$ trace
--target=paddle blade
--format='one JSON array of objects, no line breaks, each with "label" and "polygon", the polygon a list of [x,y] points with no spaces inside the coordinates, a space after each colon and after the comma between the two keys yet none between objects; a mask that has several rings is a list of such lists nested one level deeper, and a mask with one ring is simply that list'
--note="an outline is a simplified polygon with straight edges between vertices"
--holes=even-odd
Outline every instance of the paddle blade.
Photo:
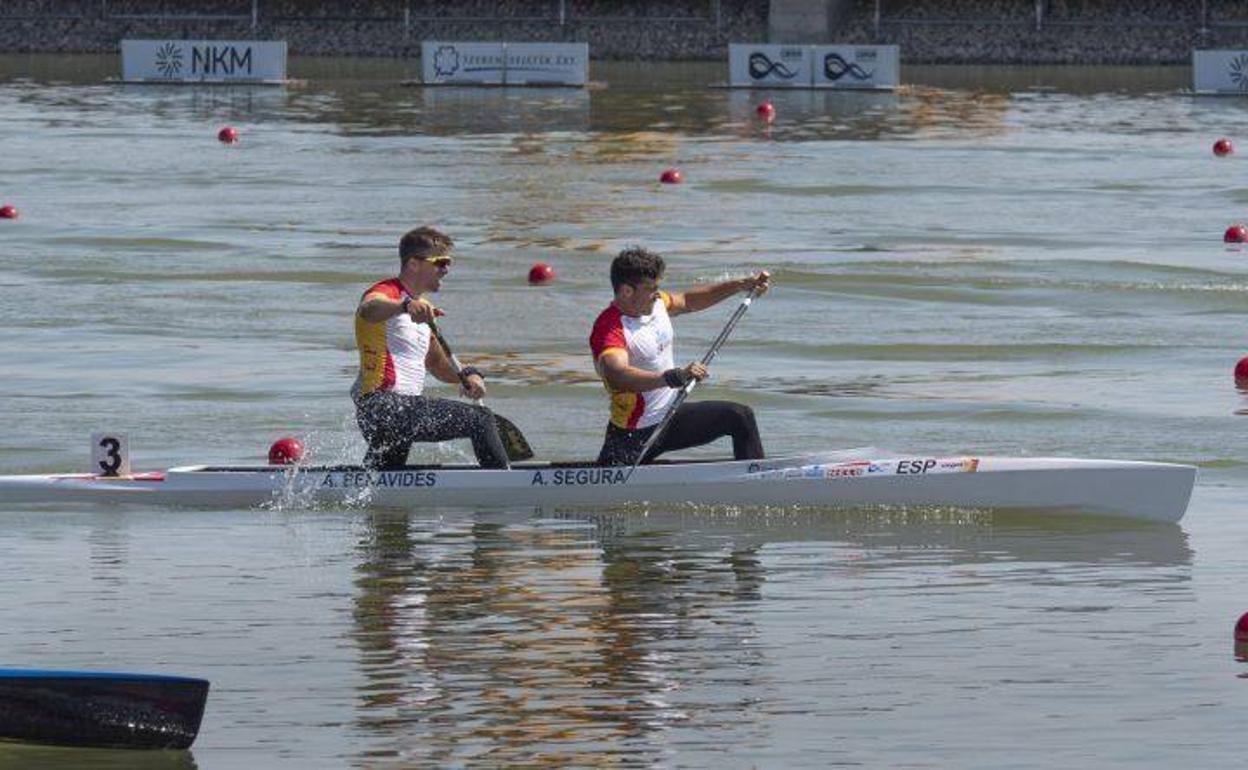
[{"label": "paddle blade", "polygon": [[527,440],[516,426],[510,420],[495,413],[495,418],[499,433],[510,461],[521,461],[531,459],[534,454]]},{"label": "paddle blade", "polygon": [[0,669],[0,739],[66,746],[132,748],[188,749],[198,733],[210,683],[199,679],[132,674]]}]

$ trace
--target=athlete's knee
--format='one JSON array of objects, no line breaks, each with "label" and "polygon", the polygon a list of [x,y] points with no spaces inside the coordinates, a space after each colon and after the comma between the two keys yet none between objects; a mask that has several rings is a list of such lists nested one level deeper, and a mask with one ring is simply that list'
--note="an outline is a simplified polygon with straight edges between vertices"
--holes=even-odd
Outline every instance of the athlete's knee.
[{"label": "athlete's knee", "polygon": [[754,412],[750,406],[738,403],[730,403],[728,412],[733,420],[746,427],[751,427],[756,425],[756,420]]},{"label": "athlete's knee", "polygon": [[473,405],[471,408],[471,420],[473,425],[478,432],[485,431],[489,431],[492,427],[496,425],[494,414],[490,408],[480,405]]},{"label": "athlete's knee", "polygon": [[738,424],[733,435],[734,455],[735,459],[762,459],[765,455],[754,412],[751,407],[743,404],[734,404],[734,415]]}]

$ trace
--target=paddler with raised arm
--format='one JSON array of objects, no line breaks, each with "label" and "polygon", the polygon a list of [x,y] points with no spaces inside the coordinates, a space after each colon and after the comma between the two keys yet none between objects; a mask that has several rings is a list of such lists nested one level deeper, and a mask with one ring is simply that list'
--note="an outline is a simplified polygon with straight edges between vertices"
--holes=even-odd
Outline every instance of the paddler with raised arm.
[{"label": "paddler with raised arm", "polygon": [[[740,292],[764,293],[771,283],[767,270],[745,278],[706,285],[677,293],[659,290],[666,264],[660,255],[638,246],[621,251],[611,264],[610,277],[614,293],[613,302],[596,318],[589,341],[596,369],[611,396],[611,413],[598,463],[609,465],[633,465],[680,390],[692,379],[701,380],[709,375],[707,368],[697,361],[678,368],[674,362],[672,316],[704,310]],[[725,436],[732,436],[734,459],[760,459],[765,455],[752,408],[730,401],[707,400],[680,404],[665,432],[643,461],[648,462],[665,452],[699,446]]]},{"label": "paddler with raised arm", "polygon": [[433,338],[430,322],[441,313],[423,295],[437,292],[452,263],[453,239],[433,227],[420,227],[407,232],[399,241],[400,274],[377,283],[364,292],[355,313],[355,336],[360,358],[359,374],[352,390],[358,424],[368,445],[364,464],[378,470],[404,467],[412,443],[469,438],[480,466],[491,468],[509,468],[508,457],[493,414],[488,408],[449,399],[427,397],[423,392],[427,373],[446,383],[458,383],[469,398],[480,399],[487,393],[482,373],[473,366],[463,367],[458,374],[445,350]]}]

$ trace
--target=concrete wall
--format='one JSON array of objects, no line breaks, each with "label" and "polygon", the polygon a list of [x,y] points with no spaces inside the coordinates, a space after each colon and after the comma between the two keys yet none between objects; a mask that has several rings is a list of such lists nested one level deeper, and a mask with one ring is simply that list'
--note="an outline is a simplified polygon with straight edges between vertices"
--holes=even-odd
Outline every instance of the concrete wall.
[{"label": "concrete wall", "polygon": [[769,19],[769,43],[820,43],[829,42],[830,25],[833,19],[832,6],[841,6],[841,0],[770,0]]},{"label": "concrete wall", "polygon": [[766,40],[768,0],[535,0],[261,0],[253,23],[252,0],[0,0],[0,52],[116,52],[121,38],[286,40],[292,55],[416,57],[423,39],[589,42],[592,59],[655,60],[725,60],[728,42],[760,42]]}]

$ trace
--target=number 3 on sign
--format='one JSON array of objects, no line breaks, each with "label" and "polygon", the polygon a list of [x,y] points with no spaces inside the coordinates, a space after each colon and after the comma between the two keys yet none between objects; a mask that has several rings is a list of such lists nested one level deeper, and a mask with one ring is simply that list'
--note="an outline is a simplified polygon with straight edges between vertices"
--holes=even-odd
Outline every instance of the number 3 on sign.
[{"label": "number 3 on sign", "polygon": [[91,435],[92,453],[92,472],[102,476],[111,477],[131,474],[128,441],[125,435],[113,433],[96,433]]}]

